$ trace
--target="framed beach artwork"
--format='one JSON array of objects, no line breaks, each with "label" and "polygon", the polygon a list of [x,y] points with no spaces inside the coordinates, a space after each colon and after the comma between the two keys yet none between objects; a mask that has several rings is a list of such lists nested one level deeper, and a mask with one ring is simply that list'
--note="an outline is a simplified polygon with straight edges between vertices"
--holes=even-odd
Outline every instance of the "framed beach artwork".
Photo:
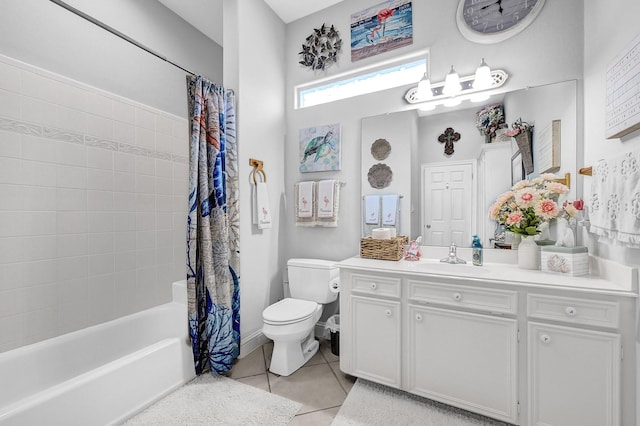
[{"label": "framed beach artwork", "polygon": [[412,15],[412,2],[408,0],[389,0],[351,15],[351,58],[352,62],[412,44],[413,40]]},{"label": "framed beach artwork", "polygon": [[520,151],[518,151],[511,157],[511,178],[512,176],[511,182],[512,186],[525,178],[524,170],[522,162],[522,155]]},{"label": "framed beach artwork", "polygon": [[299,130],[299,170],[303,173],[309,172],[330,171],[336,171],[341,170],[341,127],[339,123],[306,128]]}]

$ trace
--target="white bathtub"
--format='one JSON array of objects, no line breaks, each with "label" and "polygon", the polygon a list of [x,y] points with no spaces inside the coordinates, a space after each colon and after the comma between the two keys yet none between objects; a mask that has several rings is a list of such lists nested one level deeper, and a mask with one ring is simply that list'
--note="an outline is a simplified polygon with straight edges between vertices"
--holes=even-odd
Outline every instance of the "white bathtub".
[{"label": "white bathtub", "polygon": [[186,296],[186,281],[173,283],[173,302],[108,322],[0,354],[0,425],[106,425],[119,423],[195,377],[191,348],[186,339],[188,335]]}]

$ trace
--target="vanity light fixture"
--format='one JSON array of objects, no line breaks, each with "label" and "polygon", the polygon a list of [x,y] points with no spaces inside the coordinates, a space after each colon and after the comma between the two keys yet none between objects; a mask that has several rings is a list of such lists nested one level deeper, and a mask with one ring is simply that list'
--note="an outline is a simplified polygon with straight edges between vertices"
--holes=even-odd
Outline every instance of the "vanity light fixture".
[{"label": "vanity light fixture", "polygon": [[431,83],[428,74],[424,74],[417,86],[408,90],[405,95],[405,100],[410,104],[418,104],[420,110],[427,111],[432,110],[441,105],[449,107],[459,105],[462,101],[469,100],[473,102],[482,102],[489,98],[489,90],[495,89],[505,84],[508,74],[503,70],[498,69],[494,70],[490,69],[483,58],[474,75],[460,77],[452,66],[444,82]]}]

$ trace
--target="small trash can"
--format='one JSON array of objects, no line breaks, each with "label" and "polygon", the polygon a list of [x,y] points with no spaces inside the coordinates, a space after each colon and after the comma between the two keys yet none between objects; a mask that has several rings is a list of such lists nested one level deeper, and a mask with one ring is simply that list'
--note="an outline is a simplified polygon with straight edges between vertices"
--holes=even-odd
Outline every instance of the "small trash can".
[{"label": "small trash can", "polygon": [[340,327],[340,318],[338,313],[329,317],[326,323],[326,327],[330,332],[331,351],[333,355],[339,356]]}]

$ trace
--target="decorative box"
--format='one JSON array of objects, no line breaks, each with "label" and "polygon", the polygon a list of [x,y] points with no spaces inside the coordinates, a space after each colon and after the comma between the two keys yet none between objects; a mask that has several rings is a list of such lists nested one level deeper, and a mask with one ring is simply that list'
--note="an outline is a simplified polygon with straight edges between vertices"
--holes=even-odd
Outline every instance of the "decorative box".
[{"label": "decorative box", "polygon": [[589,263],[587,247],[581,246],[573,247],[543,246],[541,249],[541,270],[544,272],[558,273],[573,276],[589,275]]},{"label": "decorative box", "polygon": [[408,236],[399,236],[389,239],[374,239],[370,237],[361,238],[360,249],[360,257],[383,260],[401,260],[404,254],[404,245],[408,244]]}]

